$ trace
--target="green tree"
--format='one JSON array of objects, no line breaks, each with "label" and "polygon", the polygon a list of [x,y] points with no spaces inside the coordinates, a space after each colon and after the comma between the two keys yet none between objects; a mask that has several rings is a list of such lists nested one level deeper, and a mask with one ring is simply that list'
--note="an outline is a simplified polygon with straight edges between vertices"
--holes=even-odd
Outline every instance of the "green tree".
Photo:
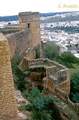
[{"label": "green tree", "polygon": [[56,59],[59,55],[59,48],[54,42],[50,41],[51,42],[47,42],[44,46],[45,57],[49,58],[50,59]]},{"label": "green tree", "polygon": [[[44,44],[43,44],[42,48],[44,52],[45,57],[50,59],[54,59],[59,56],[59,48],[54,42],[50,41],[48,42]],[[36,58],[39,58],[40,56],[40,46],[39,46],[35,49],[36,51]]]}]

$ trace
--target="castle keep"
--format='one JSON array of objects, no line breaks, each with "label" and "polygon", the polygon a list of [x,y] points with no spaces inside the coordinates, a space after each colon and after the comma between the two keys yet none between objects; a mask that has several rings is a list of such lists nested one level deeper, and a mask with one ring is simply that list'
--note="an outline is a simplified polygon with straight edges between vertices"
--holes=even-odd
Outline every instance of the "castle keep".
[{"label": "castle keep", "polygon": [[23,12],[19,13],[19,24],[20,22],[19,27],[21,31],[28,29],[31,34],[31,46],[29,46],[33,48],[36,47],[40,42],[40,17],[39,13],[35,12]]}]

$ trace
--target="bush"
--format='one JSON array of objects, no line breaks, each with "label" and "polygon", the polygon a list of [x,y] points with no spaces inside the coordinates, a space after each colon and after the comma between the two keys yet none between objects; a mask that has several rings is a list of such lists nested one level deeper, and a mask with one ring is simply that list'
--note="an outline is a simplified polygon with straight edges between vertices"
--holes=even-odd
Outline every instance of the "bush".
[{"label": "bush", "polygon": [[30,93],[29,92],[28,98],[31,102],[39,96],[40,96],[41,93],[40,92],[38,88],[34,87],[34,89],[33,87]]},{"label": "bush", "polygon": [[31,104],[25,105],[25,110],[30,111],[32,111],[33,107],[34,106],[30,103]]},{"label": "bush", "polygon": [[71,76],[71,88],[70,99],[74,102],[79,102],[79,71],[75,73]]},{"label": "bush", "polygon": [[35,99],[32,100],[33,109],[32,110],[32,120],[52,120],[53,118],[51,115],[51,114],[48,108],[48,105],[50,102],[51,101],[48,96],[44,96],[40,94],[38,97],[38,94],[36,98],[35,96]]},{"label": "bush", "polygon": [[55,106],[53,101],[55,100],[55,101],[57,100],[50,96],[44,96],[40,91],[38,88],[33,88],[30,93],[29,92],[28,98],[30,102],[30,104],[25,106],[25,109],[29,111],[32,111],[32,117],[31,115],[32,119],[33,120],[59,120],[57,119],[61,120],[60,117],[59,112],[56,106]]},{"label": "bush", "polygon": [[21,56],[18,55],[20,54],[16,53],[11,62],[12,64],[13,77],[15,82],[16,87],[20,90],[22,91],[26,88],[25,85],[26,81],[25,80],[25,76],[26,76],[18,67],[19,64],[21,60]]},{"label": "bush", "polygon": [[45,111],[39,111],[33,110],[32,115],[32,120],[54,120],[50,114],[49,112]]}]

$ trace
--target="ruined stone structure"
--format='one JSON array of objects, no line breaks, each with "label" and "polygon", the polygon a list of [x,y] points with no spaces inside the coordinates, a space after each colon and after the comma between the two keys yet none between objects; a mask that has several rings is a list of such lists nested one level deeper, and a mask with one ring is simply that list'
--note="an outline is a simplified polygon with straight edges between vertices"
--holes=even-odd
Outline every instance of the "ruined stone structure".
[{"label": "ruined stone structure", "polygon": [[[69,73],[68,69],[64,66],[55,62],[56,61],[52,61],[46,58],[36,59],[27,60],[27,57],[24,57],[24,59],[21,63],[20,66],[21,70],[24,70],[24,72],[26,68],[32,69],[30,70],[34,72],[31,73],[32,81],[34,81],[35,79],[35,82],[36,86],[40,85],[45,89],[46,89],[53,95],[55,95],[64,100],[66,100],[69,95],[70,91],[70,84]],[[40,84],[39,79],[40,78],[36,77],[36,78],[34,76],[41,75],[40,72],[41,74],[41,68],[44,68],[43,77],[41,77],[42,81]],[[37,70],[40,69],[40,71]],[[37,82],[36,79],[37,78]]]},{"label": "ruined stone structure", "polygon": [[10,52],[8,42],[6,38],[5,38],[3,34],[0,33],[0,120],[18,120],[17,115],[17,106],[16,104],[15,93],[13,80],[11,67],[10,56]]}]

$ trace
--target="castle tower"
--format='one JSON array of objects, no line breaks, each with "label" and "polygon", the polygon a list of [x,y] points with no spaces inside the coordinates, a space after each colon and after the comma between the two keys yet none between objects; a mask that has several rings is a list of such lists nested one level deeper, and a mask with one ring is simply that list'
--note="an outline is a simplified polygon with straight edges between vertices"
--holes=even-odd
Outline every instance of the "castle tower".
[{"label": "castle tower", "polygon": [[14,86],[11,67],[10,57],[10,53],[7,39],[5,38],[3,34],[0,33],[0,120],[17,120],[16,117],[17,119],[16,115],[17,113],[17,109],[15,95]]},{"label": "castle tower", "polygon": [[31,32],[31,37],[32,39],[30,48],[34,48],[35,47],[39,44],[40,44],[40,16],[38,12],[23,12],[19,13],[19,23],[20,31],[25,30],[25,29],[29,30],[30,34]]}]

